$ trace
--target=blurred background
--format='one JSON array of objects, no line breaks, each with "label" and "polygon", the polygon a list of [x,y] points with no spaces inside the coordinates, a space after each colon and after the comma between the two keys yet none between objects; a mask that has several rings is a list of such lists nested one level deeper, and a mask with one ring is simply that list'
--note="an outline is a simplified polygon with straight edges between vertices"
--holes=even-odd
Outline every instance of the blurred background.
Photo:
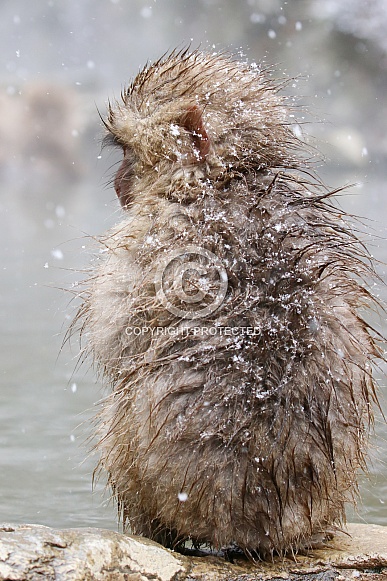
[{"label": "blurred background", "polygon": [[[288,88],[309,108],[307,132],[314,136],[313,144],[324,153],[327,163],[318,170],[330,187],[356,183],[339,201],[348,212],[364,217],[362,237],[379,263],[378,270],[384,280],[387,251],[385,216],[386,200],[387,120],[387,0],[103,0],[2,0],[0,7],[0,215],[1,280],[0,295],[1,344],[0,349],[0,522],[30,522],[60,527],[91,526],[117,529],[115,509],[103,494],[103,481],[91,492],[92,471],[97,458],[87,457],[90,422],[103,391],[87,363],[77,368],[78,341],[61,346],[75,305],[73,297],[93,257],[93,239],[121,218],[121,213],[109,182],[118,158],[99,144],[103,132],[96,108],[104,114],[107,97],[114,98],[142,66],[175,46],[200,46],[209,50],[229,49],[247,59],[274,65],[276,78],[294,77]],[[387,524],[387,429],[380,414],[376,422],[369,476],[361,480],[361,505],[348,518],[362,522]],[[382,406],[386,412],[386,379],[379,370]],[[386,331],[384,321],[376,318],[373,324]],[[387,299],[384,286],[374,292]]]}]

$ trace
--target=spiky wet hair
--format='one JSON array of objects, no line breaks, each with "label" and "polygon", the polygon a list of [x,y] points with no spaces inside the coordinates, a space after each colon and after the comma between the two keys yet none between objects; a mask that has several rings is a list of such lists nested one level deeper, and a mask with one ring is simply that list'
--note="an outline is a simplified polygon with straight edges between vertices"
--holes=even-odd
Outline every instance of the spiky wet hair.
[{"label": "spiky wet hair", "polygon": [[151,167],[161,175],[168,174],[172,189],[176,182],[180,193],[186,183],[190,189],[205,178],[221,180],[232,173],[269,168],[296,168],[305,163],[305,146],[301,148],[293,132],[294,120],[287,97],[279,93],[288,80],[276,81],[271,80],[269,68],[237,61],[229,54],[207,54],[199,51],[178,53],[174,51],[144,68],[121,94],[121,100],[108,105],[108,117],[104,122],[108,132],[106,143],[121,146],[130,156],[131,170],[139,178]]},{"label": "spiky wet hair", "polygon": [[[371,364],[382,355],[361,309],[374,303],[367,286],[374,273],[372,262],[348,217],[330,201],[334,193],[305,176],[309,170],[303,144],[293,134],[286,102],[262,69],[237,62],[227,55],[210,55],[196,51],[170,54],[144,69],[122,95],[122,101],[109,108],[106,124],[111,141],[124,149],[124,161],[116,176],[116,188],[126,215],[102,240],[106,252],[87,285],[79,316],[89,349],[112,387],[99,416],[100,468],[105,469],[124,520],[135,534],[143,534],[174,548],[188,541],[220,548],[236,544],[248,554],[266,557],[302,547],[316,534],[344,523],[344,504],[356,494],[357,469],[365,466],[365,456],[375,390]],[[197,264],[212,252],[227,270],[228,286],[223,302],[199,323],[204,328],[229,328],[237,331],[229,335],[184,333],[135,335],[126,331],[138,327],[180,330],[183,323],[190,331],[196,323],[190,311],[185,321],[165,305],[156,290],[156,278],[165,258],[187,255],[193,252]],[[172,289],[179,264],[163,273],[166,284]],[[208,275],[206,296],[210,302],[217,278]],[[258,329],[252,337],[243,333],[245,328]]]}]

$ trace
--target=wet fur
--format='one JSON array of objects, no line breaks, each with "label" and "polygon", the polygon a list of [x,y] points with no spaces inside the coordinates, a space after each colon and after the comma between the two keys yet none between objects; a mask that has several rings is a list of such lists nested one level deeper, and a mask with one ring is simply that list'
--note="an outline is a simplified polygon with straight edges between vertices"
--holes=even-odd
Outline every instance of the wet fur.
[{"label": "wet fur", "polygon": [[[87,285],[78,317],[90,351],[113,390],[103,402],[98,420],[99,468],[106,472],[124,521],[133,533],[144,535],[170,547],[182,546],[186,540],[218,549],[237,546],[248,555],[266,558],[276,552],[296,551],[318,534],[345,522],[344,504],[355,499],[358,468],[363,468],[375,393],[371,364],[380,354],[360,312],[373,302],[366,285],[374,270],[347,217],[334,208],[330,193],[310,177],[304,144],[293,135],[287,101],[266,71],[238,62],[227,56],[175,52],[146,67],[122,95],[122,101],[110,106],[106,125],[110,142],[123,148],[125,157],[116,178],[116,189],[124,210],[124,219],[100,240],[106,249]],[[203,320],[182,320],[168,311],[156,295],[155,278],[159,266],[167,252],[194,245],[214,252],[228,272],[228,290],[221,307]],[[199,327],[257,328],[256,335],[160,334],[130,335],[126,330],[135,327]],[[178,499],[181,492],[188,496],[184,502]]]}]

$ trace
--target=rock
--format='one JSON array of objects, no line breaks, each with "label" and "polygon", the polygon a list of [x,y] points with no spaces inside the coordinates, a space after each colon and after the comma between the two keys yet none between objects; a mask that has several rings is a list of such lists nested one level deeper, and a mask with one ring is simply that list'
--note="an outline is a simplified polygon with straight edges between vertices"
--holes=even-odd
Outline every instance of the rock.
[{"label": "rock", "polygon": [[0,529],[0,580],[23,580],[87,581],[91,580],[124,581],[144,581],[148,579],[166,581],[179,578],[178,574],[185,571],[181,557],[148,540],[124,535],[111,531],[93,528],[57,530],[39,525],[3,525]]},{"label": "rock", "polygon": [[143,538],[125,535],[111,531],[92,528],[57,530],[42,525],[0,525],[0,581],[89,581],[93,580],[114,581],[250,581],[260,579],[284,579],[310,581],[344,581],[348,580],[387,581],[387,527],[372,525],[348,525],[348,534],[338,533],[322,547],[297,556],[293,559],[276,557],[269,563],[251,563],[240,558],[232,564],[217,556],[188,557],[172,552],[153,542]]}]

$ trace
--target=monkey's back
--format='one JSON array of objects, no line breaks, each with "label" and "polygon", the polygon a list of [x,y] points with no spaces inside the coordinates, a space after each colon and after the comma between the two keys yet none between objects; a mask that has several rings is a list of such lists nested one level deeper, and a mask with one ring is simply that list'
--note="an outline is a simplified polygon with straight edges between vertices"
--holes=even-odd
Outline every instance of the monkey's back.
[{"label": "monkey's back", "polygon": [[[356,472],[363,464],[374,390],[369,365],[378,352],[357,309],[368,299],[359,278],[369,274],[359,245],[343,219],[332,205],[292,176],[268,171],[233,177],[218,190],[208,181],[198,197],[187,205],[153,195],[129,206],[128,217],[104,238],[106,254],[90,285],[84,309],[89,346],[114,388],[100,411],[100,467],[106,470],[122,514],[134,534],[143,534],[173,548],[188,539],[218,548],[237,545],[248,554],[266,555],[302,547],[312,536],[344,521],[344,504],[356,493]],[[195,281],[207,295],[206,308],[215,300],[222,284],[222,267],[227,273],[227,287],[219,307],[200,316],[196,302],[186,305],[185,315],[175,284],[182,265],[190,262],[205,275]]]},{"label": "monkey's back", "polygon": [[381,354],[363,317],[363,308],[374,303],[367,286],[373,275],[373,266],[349,219],[329,201],[333,194],[311,176],[308,147],[294,135],[292,101],[279,95],[280,83],[275,83],[261,67],[238,62],[227,56],[194,52],[173,53],[144,68],[114,106],[110,105],[105,124],[111,144],[122,148],[123,160],[113,182],[126,217],[101,240],[105,251],[87,284],[79,317],[90,350],[112,389],[100,408],[97,434],[101,469],[105,470],[124,520],[133,533],[145,535],[174,548],[187,541],[219,548],[238,545],[247,554],[265,556],[296,549],[345,520],[344,504],[356,495],[357,470],[363,467],[375,393],[371,365]]}]

